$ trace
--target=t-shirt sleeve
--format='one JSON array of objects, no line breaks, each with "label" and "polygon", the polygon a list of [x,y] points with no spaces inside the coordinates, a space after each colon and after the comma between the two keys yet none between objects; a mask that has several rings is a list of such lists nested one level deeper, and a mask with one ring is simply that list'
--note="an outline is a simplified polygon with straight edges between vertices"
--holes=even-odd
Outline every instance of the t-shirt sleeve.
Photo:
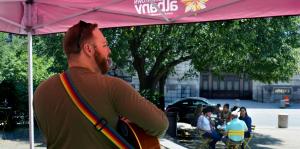
[{"label": "t-shirt sleeve", "polygon": [[197,127],[198,129],[202,129],[202,116],[199,116],[197,120]]},{"label": "t-shirt sleeve", "polygon": [[134,123],[146,131],[147,134],[154,136],[160,136],[164,134],[169,125],[168,120],[164,112],[158,108],[152,103],[147,100],[143,97],[130,85],[126,82],[120,79],[110,77],[109,81],[110,87],[110,95],[112,98],[115,109],[118,114],[127,118]]},{"label": "t-shirt sleeve", "polygon": [[244,131],[248,131],[248,128],[245,122],[243,120],[242,122],[244,129]]}]

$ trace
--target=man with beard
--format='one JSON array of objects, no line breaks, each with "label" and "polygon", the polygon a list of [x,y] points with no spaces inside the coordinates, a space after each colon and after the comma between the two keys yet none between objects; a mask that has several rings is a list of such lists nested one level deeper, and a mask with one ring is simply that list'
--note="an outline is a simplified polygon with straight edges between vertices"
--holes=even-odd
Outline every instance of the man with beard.
[{"label": "man with beard", "polygon": [[[123,80],[105,75],[108,71],[110,66],[110,50],[107,42],[101,31],[97,29],[97,24],[92,24],[81,21],[69,29],[66,34],[64,40],[64,51],[67,57],[68,63],[68,69],[69,75],[81,96],[83,96],[85,101],[89,103],[100,116],[105,118],[109,126],[116,129],[119,116],[127,117],[131,121],[143,129],[148,134],[154,136],[160,136],[164,133],[168,126],[168,121],[164,113],[153,104],[144,98],[127,83]],[[34,94],[34,109],[37,122],[45,138],[48,149],[56,149],[58,148],[69,149],[97,148],[106,149],[115,147],[102,133],[97,131],[94,127],[79,110],[71,100],[64,87],[60,79],[58,73],[39,85]]]}]

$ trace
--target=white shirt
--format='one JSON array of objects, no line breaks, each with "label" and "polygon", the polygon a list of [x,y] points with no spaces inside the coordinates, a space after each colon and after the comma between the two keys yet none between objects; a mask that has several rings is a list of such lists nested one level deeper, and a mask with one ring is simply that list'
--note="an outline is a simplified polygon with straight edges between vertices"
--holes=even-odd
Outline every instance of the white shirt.
[{"label": "white shirt", "polygon": [[205,131],[211,131],[210,122],[208,118],[203,115],[200,115],[197,122],[197,128]]}]

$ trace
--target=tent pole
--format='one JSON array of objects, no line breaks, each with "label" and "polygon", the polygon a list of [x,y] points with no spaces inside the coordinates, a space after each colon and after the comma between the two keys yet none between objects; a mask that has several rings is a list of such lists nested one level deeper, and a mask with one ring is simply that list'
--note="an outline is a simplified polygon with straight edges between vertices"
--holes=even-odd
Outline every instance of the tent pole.
[{"label": "tent pole", "polygon": [[32,67],[32,32],[30,31],[27,33],[28,37],[28,87],[29,85],[28,92],[29,98],[28,102],[29,106],[29,135],[30,149],[34,149],[34,125],[33,108],[33,84]]}]

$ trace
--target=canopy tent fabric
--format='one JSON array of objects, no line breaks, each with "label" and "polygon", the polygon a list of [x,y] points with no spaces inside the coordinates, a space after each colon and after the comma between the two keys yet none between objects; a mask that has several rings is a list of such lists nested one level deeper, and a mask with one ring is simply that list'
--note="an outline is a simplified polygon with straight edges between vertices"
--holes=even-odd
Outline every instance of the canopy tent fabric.
[{"label": "canopy tent fabric", "polygon": [[0,31],[28,35],[28,68],[29,120],[30,148],[34,149],[33,122],[32,99],[33,90],[32,81],[32,35],[46,34],[50,33],[65,32],[71,26],[81,20],[87,21],[93,23],[97,23],[102,28],[129,26],[149,25],[154,24],[167,24],[210,21],[234,19],[247,18],[266,17],[292,15],[300,15],[300,0],[0,0]]},{"label": "canopy tent fabric", "polygon": [[161,24],[181,23],[190,22],[198,22],[233,19],[247,18],[266,17],[284,15],[296,15],[300,14],[300,0],[50,0],[0,0],[0,31],[22,34],[27,34],[27,30],[32,29],[32,34],[43,34],[60,32],[64,32],[72,25],[78,22],[79,19],[86,20],[90,22],[96,23],[102,28],[126,26],[136,26],[140,25]]}]

